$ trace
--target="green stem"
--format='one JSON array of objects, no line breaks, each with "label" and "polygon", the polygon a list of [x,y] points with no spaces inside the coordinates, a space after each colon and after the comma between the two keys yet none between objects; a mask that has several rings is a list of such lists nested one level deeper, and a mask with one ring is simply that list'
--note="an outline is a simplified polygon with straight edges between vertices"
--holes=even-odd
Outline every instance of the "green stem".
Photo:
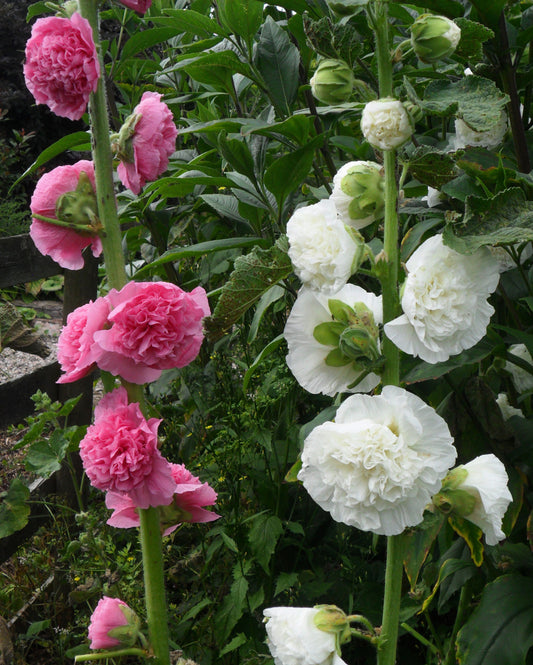
[{"label": "green stem", "polygon": [[408,624],[404,622],[400,625],[405,631],[409,633],[422,644],[432,651],[433,653],[438,655],[440,653],[438,648],[426,638]]},{"label": "green stem", "polygon": [[389,536],[387,540],[387,558],[385,579],[384,602],[381,634],[379,640],[377,661],[378,665],[394,665],[396,661],[396,653],[399,628],[400,606],[403,569],[403,548],[404,542],[402,534],[395,536]]},{"label": "green stem", "polygon": [[156,508],[151,507],[147,509],[139,509],[140,523],[140,536],[143,560],[146,601],[147,619],[151,647],[154,655],[154,665],[170,665],[168,624],[164,582],[164,573],[159,515]]},{"label": "green stem", "polygon": [[88,20],[92,27],[94,40],[97,48],[101,73],[96,92],[90,95],[89,112],[92,136],[92,150],[95,173],[97,205],[99,218],[103,225],[105,232],[102,240],[107,277],[110,287],[120,289],[126,284],[127,280],[124,257],[122,250],[122,238],[115,197],[113,178],[113,160],[109,138],[110,132],[107,109],[103,57],[99,36],[99,29],[98,4],[97,0],[78,0],[81,15]]},{"label": "green stem", "polygon": [[146,658],[148,654],[144,650],[137,648],[128,648],[126,649],[118,649],[96,653],[82,654],[75,656],[75,662],[94,661],[123,656],[138,656]]}]

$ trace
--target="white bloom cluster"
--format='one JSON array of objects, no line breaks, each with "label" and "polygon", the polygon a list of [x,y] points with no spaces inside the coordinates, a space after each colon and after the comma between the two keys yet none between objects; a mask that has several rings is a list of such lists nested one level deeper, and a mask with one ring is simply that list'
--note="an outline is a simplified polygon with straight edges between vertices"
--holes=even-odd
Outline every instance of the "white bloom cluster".
[{"label": "white bloom cluster", "polygon": [[313,499],[337,521],[379,534],[394,535],[401,533],[407,527],[416,525],[422,521],[423,511],[433,495],[440,489],[442,480],[456,459],[456,453],[450,433],[444,420],[418,397],[398,387],[386,386],[379,396],[354,395],[347,398],[339,408],[334,422],[326,422],[313,429],[305,441],[301,458],[302,466],[298,476]]},{"label": "white bloom cluster", "polygon": [[364,107],[361,120],[361,129],[364,136],[371,145],[382,150],[392,150],[400,146],[410,138],[414,129],[412,121],[405,107],[401,101],[391,98],[383,98],[368,102]]},{"label": "white bloom cluster", "polygon": [[310,288],[318,291],[335,292],[344,286],[351,275],[354,262],[361,248],[339,219],[334,203],[329,199],[324,199],[315,204],[297,209],[287,223],[287,234],[289,242],[289,255],[296,273],[303,283]]},{"label": "white bloom cluster", "polygon": [[443,244],[442,236],[436,235],[425,241],[412,255],[406,263],[408,274],[404,284],[401,305],[404,313],[384,326],[386,335],[403,351],[431,363],[440,362],[473,346],[482,339],[494,310],[487,299],[496,288],[499,280],[499,266],[488,250],[483,248],[470,255],[461,255]]},{"label": "white bloom cluster", "polygon": [[[331,321],[331,313],[328,307],[328,295],[320,294],[303,287],[300,291],[286,323],[284,334],[288,347],[287,364],[300,385],[309,392],[315,394],[320,393],[331,396],[341,392],[368,392],[378,385],[380,378],[376,373],[370,373],[352,389],[347,387],[356,381],[360,373],[355,371],[352,363],[341,366],[333,366],[326,364],[326,358],[333,347],[318,343],[313,334],[316,326]],[[347,284],[333,296],[351,307],[357,303],[363,303],[372,311],[376,325],[382,323],[382,298],[366,291],[359,286]]]},{"label": "white bloom cluster", "polygon": [[264,609],[264,615],[266,619],[267,642],[276,665],[347,665],[336,652],[334,634],[320,629],[316,626],[314,620],[320,610],[314,608],[280,607]]},{"label": "white bloom cluster", "polygon": [[508,120],[506,112],[502,110],[500,117],[495,125],[490,130],[478,132],[469,127],[465,121],[459,118],[455,119],[455,135],[453,145],[455,150],[463,149],[467,146],[480,147],[484,147],[488,149],[494,149],[502,143],[508,130]]}]

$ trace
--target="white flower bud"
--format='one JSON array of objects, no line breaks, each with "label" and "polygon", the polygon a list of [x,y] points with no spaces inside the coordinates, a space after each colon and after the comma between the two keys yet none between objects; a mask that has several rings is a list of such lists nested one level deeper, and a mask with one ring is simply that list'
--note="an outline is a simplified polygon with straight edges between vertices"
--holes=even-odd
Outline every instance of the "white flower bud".
[{"label": "white flower bud", "polygon": [[367,161],[352,161],[342,166],[334,177],[331,198],[343,223],[358,229],[362,228],[383,216],[384,206],[384,178],[381,166],[375,162]]},{"label": "white flower bud", "polygon": [[400,146],[410,138],[414,130],[412,120],[403,104],[398,100],[391,98],[383,98],[368,103],[364,107],[361,120],[361,128],[364,136],[371,145],[382,150],[391,150]]},{"label": "white flower bud", "polygon": [[455,23],[446,17],[427,14],[422,14],[411,26],[411,43],[414,51],[421,61],[428,63],[432,63],[447,57],[454,52],[461,38],[461,30]]}]

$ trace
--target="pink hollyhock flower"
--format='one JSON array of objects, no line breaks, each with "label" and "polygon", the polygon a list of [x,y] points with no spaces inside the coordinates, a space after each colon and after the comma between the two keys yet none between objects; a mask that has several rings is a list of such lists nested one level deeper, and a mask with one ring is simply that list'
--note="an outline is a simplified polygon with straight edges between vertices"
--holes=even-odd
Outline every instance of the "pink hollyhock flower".
[{"label": "pink hollyhock flower", "polygon": [[147,181],[153,181],[167,169],[170,155],[174,152],[177,133],[177,129],[174,123],[172,113],[166,104],[160,100],[162,95],[152,92],[145,92],[142,96],[140,103],[136,106],[133,113],[126,121],[119,135],[119,156],[121,160],[117,170],[121,182],[135,194],[138,194]]},{"label": "pink hollyhock flower", "polygon": [[[173,500],[168,506],[160,506],[159,510],[163,526],[171,525],[164,530],[163,535],[170,535],[182,522],[199,523],[214,521],[221,516],[203,507],[215,505],[217,494],[208,483],[202,483],[199,478],[193,475],[181,464],[171,464],[172,475],[176,485]],[[115,492],[107,492],[106,497],[106,506],[114,511],[106,524],[119,528],[139,527],[139,517],[134,504],[129,496]]]},{"label": "pink hollyhock flower", "polygon": [[92,351],[94,344],[93,336],[95,331],[102,329],[106,324],[110,308],[109,304],[105,298],[99,298],[95,301],[88,303],[79,307],[68,315],[66,324],[59,335],[57,356],[62,369],[65,373],[56,383],[68,383],[76,381],[90,373],[95,367],[95,357]]},{"label": "pink hollyhock flower", "polygon": [[144,14],[150,7],[152,3],[152,0],[119,0],[120,3],[125,6],[136,11],[136,12],[140,14]]},{"label": "pink hollyhock flower", "polygon": [[118,292],[113,289],[106,297],[113,309],[107,318],[112,327],[93,333],[98,348],[96,361],[100,369],[119,375],[129,382],[140,384],[157,380],[163,369],[184,367],[197,357],[203,338],[202,319],[210,313],[205,289],[198,287],[188,294],[176,285],[163,282],[130,282]]},{"label": "pink hollyhock flower", "polygon": [[[102,253],[102,243],[100,237],[95,233],[81,232],[33,218],[30,230],[30,235],[38,250],[44,255],[48,255],[62,267],[71,270],[83,269],[84,261],[81,250],[90,245],[95,258]],[[86,174],[94,191],[95,185],[94,165],[91,161],[81,160],[74,164],[58,167],[43,175],[38,182],[31,200],[30,206],[32,213],[50,218],[57,219],[56,206],[58,200],[62,195],[75,191],[78,186],[81,172]]]},{"label": "pink hollyhock flower", "polygon": [[127,494],[131,499],[136,507],[145,509],[151,506],[167,505],[171,502],[175,489],[175,482],[172,475],[170,463],[162,456],[158,448],[157,430],[161,420],[154,418],[146,420],[141,412],[139,403],[128,403],[127,391],[122,387],[105,395],[95,409],[95,423],[89,427],[85,436],[80,443],[80,456],[92,486],[105,491],[115,491]]},{"label": "pink hollyhock flower", "polygon": [[56,115],[75,120],[80,119],[84,113],[91,93],[96,91],[100,72],[99,64],[91,27],[88,21],[78,13],[74,13],[70,18],[54,17],[39,18],[34,24],[31,36],[26,46],[26,60],[24,66],[24,74],[27,86],[38,104],[46,104]]},{"label": "pink hollyhock flower", "polygon": [[139,631],[140,620],[132,609],[123,600],[104,596],[98,603],[91,617],[88,632],[91,649],[110,649],[120,646],[126,647],[135,644]]}]

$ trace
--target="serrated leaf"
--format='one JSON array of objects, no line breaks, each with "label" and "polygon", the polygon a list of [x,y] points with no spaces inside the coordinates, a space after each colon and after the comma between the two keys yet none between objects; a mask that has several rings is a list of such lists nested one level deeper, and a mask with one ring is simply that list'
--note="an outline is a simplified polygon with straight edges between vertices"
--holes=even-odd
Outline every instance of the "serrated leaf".
[{"label": "serrated leaf", "polygon": [[461,254],[471,254],[481,247],[487,245],[494,246],[510,244],[533,240],[533,201],[527,201],[524,192],[519,188],[510,188],[497,194],[493,197],[482,197],[468,196],[466,200],[465,213],[462,222],[448,223],[444,229],[443,238],[445,244]]},{"label": "serrated leaf", "polygon": [[477,22],[462,17],[455,19],[455,22],[461,30],[461,36],[460,41],[455,51],[455,55],[468,59],[481,60],[483,56],[483,43],[494,37],[494,32],[489,28]]},{"label": "serrated leaf", "polygon": [[440,190],[443,185],[454,179],[457,175],[457,169],[454,161],[450,154],[441,151],[435,150],[427,146],[418,146],[405,162],[408,166],[411,173],[414,177],[422,183],[434,188]]},{"label": "serrated leaf", "polygon": [[261,296],[275,284],[289,275],[292,271],[292,265],[287,253],[288,245],[286,237],[281,237],[274,246],[267,250],[256,248],[247,255],[236,259],[233,272],[225,285],[212,315],[204,320],[204,325],[208,337],[212,340],[219,339],[229,327],[235,323]]},{"label": "serrated leaf", "polygon": [[256,64],[268,88],[269,94],[276,107],[285,115],[290,114],[290,109],[297,95],[299,80],[299,68],[300,58],[298,49],[290,40],[286,32],[273,20],[271,16],[267,16],[262,28],[259,42],[257,48]]},{"label": "serrated leaf", "polygon": [[59,470],[69,447],[70,442],[62,430],[55,430],[48,439],[42,439],[30,445],[26,458],[25,463],[27,469],[41,476],[46,477]]},{"label": "serrated leaf", "polygon": [[298,581],[298,573],[294,572],[283,572],[277,577],[274,595],[275,597],[288,589],[292,588]]},{"label": "serrated leaf", "polygon": [[460,630],[457,640],[457,657],[459,665],[525,665],[527,653],[533,644],[533,605],[531,601],[533,594],[533,579],[514,574],[501,576],[484,588],[479,605],[467,622]]},{"label": "serrated leaf", "polygon": [[501,118],[501,112],[505,107],[509,100],[508,96],[501,92],[493,81],[473,75],[464,77],[458,81],[439,80],[433,81],[426,87],[423,100],[419,103],[427,113],[442,116],[455,115],[465,121],[469,127],[476,131],[489,131],[497,125]]},{"label": "serrated leaf", "polygon": [[253,519],[252,527],[249,532],[248,537],[253,554],[265,572],[269,574],[269,567],[268,565],[276,547],[278,539],[283,532],[283,526],[281,520],[275,515],[265,513],[261,513]]},{"label": "serrated leaf", "polygon": [[15,478],[12,482],[0,505],[0,538],[4,538],[21,529],[27,524],[30,513],[30,508],[28,502],[30,495],[29,489],[24,485],[20,479]]},{"label": "serrated leaf", "polygon": [[224,644],[232,630],[243,614],[248,588],[248,581],[242,576],[235,580],[232,585],[229,593],[224,599],[221,607],[215,618],[215,624],[216,632],[219,643]]},{"label": "serrated leaf", "polygon": [[466,519],[460,517],[456,515],[449,515],[448,520],[455,532],[465,540],[470,550],[472,559],[475,565],[479,567],[483,562],[483,557],[484,547],[481,541],[483,534],[482,530],[474,524]]}]

